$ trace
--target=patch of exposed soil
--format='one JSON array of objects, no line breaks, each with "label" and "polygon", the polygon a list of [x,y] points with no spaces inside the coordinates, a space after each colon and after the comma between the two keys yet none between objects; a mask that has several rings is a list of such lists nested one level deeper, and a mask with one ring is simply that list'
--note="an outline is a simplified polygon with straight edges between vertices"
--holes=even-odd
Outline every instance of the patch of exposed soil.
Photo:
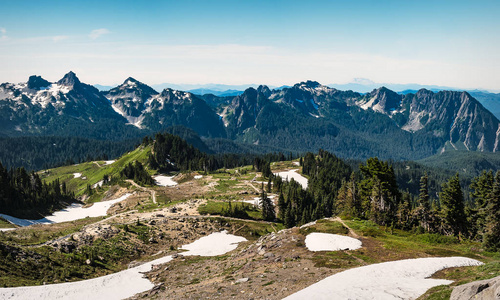
[{"label": "patch of exposed soil", "polygon": [[294,228],[267,235],[254,242],[242,243],[239,248],[227,256],[211,258],[201,257],[184,257],[180,256],[172,261],[147,274],[148,278],[161,288],[138,295],[134,298],[138,299],[144,296],[160,299],[228,299],[232,298],[243,299],[280,299],[304,288],[341,270],[322,267],[316,267],[312,259],[314,254],[306,249],[304,245],[304,236],[298,233],[298,229]]}]

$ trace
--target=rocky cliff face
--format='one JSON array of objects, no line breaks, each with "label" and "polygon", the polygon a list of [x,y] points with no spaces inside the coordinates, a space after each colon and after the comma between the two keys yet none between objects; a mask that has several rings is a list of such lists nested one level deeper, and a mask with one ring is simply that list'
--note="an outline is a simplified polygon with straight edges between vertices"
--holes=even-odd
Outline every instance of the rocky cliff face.
[{"label": "rocky cliff face", "polygon": [[421,90],[415,94],[408,94],[403,101],[406,111],[404,112],[407,116],[406,122],[401,128],[405,130],[414,132],[420,130],[431,133],[449,143],[454,149],[463,149],[495,152],[499,150],[498,145],[498,135],[499,121],[492,113],[487,110],[475,99],[466,92],[460,92],[444,91],[436,93],[425,90]]},{"label": "rocky cliff face", "polygon": [[498,119],[467,92],[443,91],[436,93],[423,89],[414,94],[399,95],[385,88],[376,89],[355,103],[363,109],[370,109],[388,116],[394,120],[402,130],[414,133],[418,132],[429,133],[442,139],[443,143],[448,143],[452,148],[461,150],[498,151],[498,135],[499,123]]},{"label": "rocky cliff face", "polygon": [[145,104],[149,99],[159,94],[155,90],[131,77],[130,77],[125,80],[123,84],[107,92],[103,92],[103,95],[110,101],[113,108],[116,112],[126,118],[130,124],[140,128],[142,120],[141,116],[146,108]]},{"label": "rocky cliff face", "polygon": [[127,78],[123,84],[103,94],[109,99],[114,110],[128,120],[128,123],[142,129],[153,132],[160,131],[170,126],[177,125],[183,125],[193,129],[201,135],[213,137],[225,137],[225,130],[222,122],[213,110],[202,100],[190,93],[174,90],[168,88],[159,93],[150,87],[132,78]]}]

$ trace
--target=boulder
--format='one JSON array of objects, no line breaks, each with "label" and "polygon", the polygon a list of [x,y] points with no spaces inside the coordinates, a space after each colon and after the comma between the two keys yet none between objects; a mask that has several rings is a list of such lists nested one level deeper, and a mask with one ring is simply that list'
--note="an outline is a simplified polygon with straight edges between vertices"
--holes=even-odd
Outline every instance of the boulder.
[{"label": "boulder", "polygon": [[450,300],[467,300],[471,299],[478,300],[500,300],[500,276],[494,278],[485,280],[477,281],[455,287],[452,292]]}]

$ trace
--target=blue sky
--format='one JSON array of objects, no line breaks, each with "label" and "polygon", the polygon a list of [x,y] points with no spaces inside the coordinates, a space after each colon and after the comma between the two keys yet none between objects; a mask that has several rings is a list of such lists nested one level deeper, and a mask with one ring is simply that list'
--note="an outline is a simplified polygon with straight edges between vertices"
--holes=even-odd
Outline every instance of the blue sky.
[{"label": "blue sky", "polygon": [[316,80],[324,84],[352,82],[355,78],[363,78],[382,83],[413,83],[500,90],[500,1],[220,1],[18,1],[0,0],[0,82],[24,82],[30,74],[38,74],[51,81],[57,80],[70,70],[75,71],[82,81],[94,84],[116,84],[131,76],[148,84],[171,83],[267,84],[272,85],[291,84],[308,79]]}]

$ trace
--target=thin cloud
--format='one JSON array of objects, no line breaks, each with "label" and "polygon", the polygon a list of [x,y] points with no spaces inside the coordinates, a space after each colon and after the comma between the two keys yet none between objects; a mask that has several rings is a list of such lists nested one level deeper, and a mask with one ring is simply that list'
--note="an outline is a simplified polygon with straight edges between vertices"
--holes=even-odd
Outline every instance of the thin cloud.
[{"label": "thin cloud", "polygon": [[51,37],[54,42],[57,42],[68,39],[70,37],[68,36],[64,36],[60,35],[62,36],[55,36]]},{"label": "thin cloud", "polygon": [[5,28],[1,27],[0,28],[0,40],[7,40],[7,34],[6,36],[7,30]]},{"label": "thin cloud", "polygon": [[93,40],[94,40],[102,36],[103,35],[111,33],[108,29],[104,28],[100,28],[102,29],[98,29],[92,30],[90,34],[89,33],[89,38]]}]

